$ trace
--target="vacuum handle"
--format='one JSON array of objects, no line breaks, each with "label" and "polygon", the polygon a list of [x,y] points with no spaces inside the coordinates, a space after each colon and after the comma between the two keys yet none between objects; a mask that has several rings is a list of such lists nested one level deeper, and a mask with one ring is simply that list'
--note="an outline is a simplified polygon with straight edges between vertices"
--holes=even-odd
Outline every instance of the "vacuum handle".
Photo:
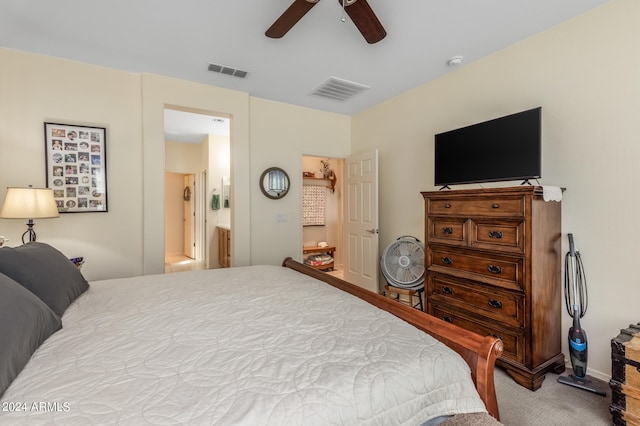
[{"label": "vacuum handle", "polygon": [[573,234],[571,233],[568,234],[569,246],[570,257],[575,257],[575,250],[574,245]]}]

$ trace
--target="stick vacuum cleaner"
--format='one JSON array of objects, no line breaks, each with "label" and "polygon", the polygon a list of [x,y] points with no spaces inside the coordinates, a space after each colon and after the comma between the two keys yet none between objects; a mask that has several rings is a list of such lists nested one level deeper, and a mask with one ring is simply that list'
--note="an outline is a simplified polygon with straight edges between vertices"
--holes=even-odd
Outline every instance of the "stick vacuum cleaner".
[{"label": "stick vacuum cleaner", "polygon": [[606,392],[586,374],[588,356],[586,331],[580,326],[580,320],[585,314],[587,310],[588,298],[584,269],[580,254],[574,247],[573,235],[569,232],[568,236],[570,249],[565,258],[565,272],[564,289],[565,303],[568,313],[573,319],[573,324],[568,333],[568,341],[573,375],[563,376],[558,376],[558,382],[564,384],[572,386],[604,396]]}]

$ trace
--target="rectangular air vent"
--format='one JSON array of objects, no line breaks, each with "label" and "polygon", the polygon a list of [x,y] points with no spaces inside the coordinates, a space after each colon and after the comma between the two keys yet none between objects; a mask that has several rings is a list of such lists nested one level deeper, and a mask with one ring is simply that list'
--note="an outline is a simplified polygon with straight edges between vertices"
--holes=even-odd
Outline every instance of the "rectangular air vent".
[{"label": "rectangular air vent", "polygon": [[330,77],[310,93],[311,95],[330,99],[340,101],[344,101],[370,88],[369,86],[345,80],[334,77]]},{"label": "rectangular air vent", "polygon": [[249,72],[217,64],[209,63],[208,66],[208,70],[214,72],[231,76],[241,78],[246,78]]}]

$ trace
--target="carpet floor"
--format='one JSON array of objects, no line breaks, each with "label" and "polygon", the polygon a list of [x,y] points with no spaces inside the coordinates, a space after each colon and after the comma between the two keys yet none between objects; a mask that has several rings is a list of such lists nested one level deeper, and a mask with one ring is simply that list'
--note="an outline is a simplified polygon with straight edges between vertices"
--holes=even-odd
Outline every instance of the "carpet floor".
[{"label": "carpet floor", "polygon": [[[508,426],[585,426],[612,425],[612,419],[608,408],[611,403],[611,390],[606,382],[596,381],[602,390],[606,391],[606,396],[602,396],[557,382],[558,374],[548,373],[539,390],[533,392],[519,385],[500,368],[496,368],[495,376],[496,388],[501,423]],[[564,374],[568,374],[570,367]]]}]

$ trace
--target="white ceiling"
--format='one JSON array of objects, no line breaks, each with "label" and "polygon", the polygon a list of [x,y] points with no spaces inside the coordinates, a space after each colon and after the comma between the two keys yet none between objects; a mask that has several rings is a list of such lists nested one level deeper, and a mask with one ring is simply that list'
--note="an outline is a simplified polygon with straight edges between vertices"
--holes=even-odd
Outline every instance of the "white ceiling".
[{"label": "white ceiling", "polygon": [[[349,19],[341,23],[341,0],[322,0],[282,39],[268,39],[263,33],[294,0],[112,0],[99,2],[87,0],[1,0],[0,5],[0,46],[35,52],[135,72],[149,72],[247,92],[252,96],[345,114],[353,114],[451,71],[447,64],[448,59],[457,55],[465,57],[462,66],[582,13],[607,1],[601,0],[367,0],[389,34],[380,43],[368,45]],[[311,96],[310,92],[331,76],[371,87],[347,101],[334,101]],[[248,78],[242,79],[207,71],[208,62],[249,71]]]},{"label": "white ceiling", "polygon": [[206,136],[210,134],[230,136],[230,122],[228,118],[218,117],[175,110],[164,109],[165,141],[193,143],[197,144],[201,143]]}]

